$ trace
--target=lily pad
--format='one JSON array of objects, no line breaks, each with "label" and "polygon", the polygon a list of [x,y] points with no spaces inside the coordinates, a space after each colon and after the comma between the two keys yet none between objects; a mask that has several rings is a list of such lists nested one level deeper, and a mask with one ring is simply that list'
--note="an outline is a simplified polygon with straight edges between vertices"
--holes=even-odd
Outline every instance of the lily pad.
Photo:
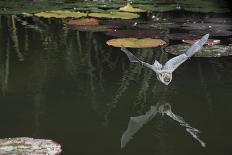
[{"label": "lily pad", "polygon": [[211,35],[209,36],[224,36],[224,37],[228,36],[232,36],[232,31],[219,29],[203,29],[201,30],[197,30],[189,31],[189,33],[192,33],[200,36],[208,33]]},{"label": "lily pad", "polygon": [[101,20],[99,21],[100,25],[110,25],[122,27],[129,27],[137,25],[137,24],[143,22],[139,20],[124,20],[118,19],[114,19],[112,20]]},{"label": "lily pad", "polygon": [[201,22],[203,23],[186,23],[182,25],[184,27],[182,27],[183,29],[192,30],[208,29],[217,29],[228,30],[232,28],[232,25],[230,24],[225,24],[221,23],[223,24],[217,23],[205,23]]},{"label": "lily pad", "polygon": [[83,18],[85,19],[72,20],[66,21],[63,23],[70,25],[80,25],[78,26],[85,25],[99,25],[99,20],[92,18]]},{"label": "lily pad", "polygon": [[166,44],[166,42],[160,39],[156,39],[146,38],[142,39],[132,38],[121,38],[119,39],[112,39],[107,41],[106,44],[111,46],[118,47],[136,48],[148,48],[161,46],[165,44]]},{"label": "lily pad", "polygon": [[[208,45],[213,45],[220,44],[220,40],[210,39],[209,38],[205,44]],[[196,42],[198,40],[181,40],[185,43],[192,44]]]},{"label": "lily pad", "polygon": [[58,10],[56,11],[50,11],[42,12],[34,14],[36,16],[46,18],[68,18],[70,17],[75,18],[79,18],[87,16],[87,13],[79,12],[70,11],[66,10]]},{"label": "lily pad", "polygon": [[106,32],[105,34],[111,36],[121,38],[149,38],[164,38],[166,34],[166,31],[164,30],[152,30],[140,29],[136,29],[134,30],[115,30]]},{"label": "lily pad", "polygon": [[200,35],[199,35],[192,33],[171,33],[173,34],[168,34],[168,38],[172,40],[193,40],[198,39],[202,36]]},{"label": "lily pad", "polygon": [[86,32],[100,32],[111,31],[115,28],[118,28],[116,27],[115,27],[107,25],[96,25],[94,26],[88,25],[84,26],[73,26],[69,27],[69,29],[74,30]]},{"label": "lily pad", "polygon": [[121,11],[129,12],[136,13],[145,12],[147,11],[142,9],[136,8],[135,8],[129,3],[125,6],[118,9]]},{"label": "lily pad", "polygon": [[[216,57],[231,56],[232,54],[232,46],[219,45],[215,45],[213,46],[205,46],[198,52],[194,55],[192,56],[195,57]],[[165,48],[166,52],[167,52],[174,55],[179,55],[185,52],[186,52],[186,50],[190,48],[191,45],[187,44],[179,44],[177,45],[172,45]]]},{"label": "lily pad", "polygon": [[47,154],[52,155],[50,154],[56,155],[60,154],[62,150],[61,151],[61,146],[57,143],[51,140],[41,139],[36,139],[24,137],[20,137],[18,138],[10,138],[0,139],[0,154],[25,154],[23,155],[29,154],[40,155],[45,154],[43,155]]},{"label": "lily pad", "polygon": [[104,11],[106,12],[98,13],[91,13],[87,15],[91,17],[104,18],[119,19],[132,19],[139,18],[139,15],[134,13],[123,12],[115,11]]},{"label": "lily pad", "polygon": [[230,12],[230,9],[226,8],[216,7],[205,7],[201,6],[203,7],[185,7],[184,10],[187,11],[201,13],[225,13]]}]

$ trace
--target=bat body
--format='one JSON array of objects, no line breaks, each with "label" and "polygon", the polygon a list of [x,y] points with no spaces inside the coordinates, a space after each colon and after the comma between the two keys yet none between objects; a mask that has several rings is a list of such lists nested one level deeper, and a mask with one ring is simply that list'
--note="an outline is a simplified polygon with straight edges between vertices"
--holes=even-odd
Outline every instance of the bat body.
[{"label": "bat body", "polygon": [[187,60],[202,48],[203,46],[207,41],[209,37],[209,34],[207,34],[197,41],[184,53],[169,60],[163,65],[161,64],[156,60],[155,60],[154,64],[150,64],[142,61],[140,60],[135,56],[128,50],[125,48],[121,48],[121,49],[128,57],[130,62],[133,62],[140,63],[145,66],[151,69],[156,73],[157,79],[166,85],[167,85],[171,82],[172,78],[172,72],[174,72],[181,64]]}]

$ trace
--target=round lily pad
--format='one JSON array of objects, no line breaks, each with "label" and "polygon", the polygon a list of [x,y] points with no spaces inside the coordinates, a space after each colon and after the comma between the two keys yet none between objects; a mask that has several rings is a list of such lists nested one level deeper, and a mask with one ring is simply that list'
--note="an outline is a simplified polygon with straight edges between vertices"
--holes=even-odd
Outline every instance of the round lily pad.
[{"label": "round lily pad", "polygon": [[46,18],[67,18],[71,17],[74,18],[78,18],[87,16],[87,13],[79,12],[70,11],[66,10],[58,10],[56,11],[50,11],[42,12],[34,14],[36,16]]},{"label": "round lily pad", "polygon": [[98,13],[92,13],[88,14],[88,16],[93,17],[101,18],[105,18],[118,19],[116,18],[121,19],[132,19],[139,18],[139,15],[134,13],[123,12],[115,11],[104,11],[106,12]]},{"label": "round lily pad", "polygon": [[201,13],[226,13],[231,11],[227,8],[215,7],[205,7],[201,6],[203,7],[185,7],[184,10],[187,11]]},{"label": "round lily pad", "polygon": [[200,36],[204,35],[208,33],[211,35],[209,36],[225,36],[223,37],[228,36],[232,36],[232,31],[219,29],[203,29],[201,30],[193,30],[188,32],[191,33],[198,35],[199,36]]},{"label": "round lily pad", "polygon": [[70,25],[80,25],[78,26],[85,25],[99,25],[99,20],[92,18],[83,18],[85,19],[72,20],[66,21],[63,23]]},{"label": "round lily pad", "polygon": [[[200,51],[193,55],[193,57],[219,57],[228,56],[232,55],[232,46],[218,45],[215,45],[211,46],[204,46]],[[172,45],[165,48],[166,52],[167,52],[174,55],[179,55],[185,52],[189,49],[191,45],[187,44],[179,44],[177,45]]]},{"label": "round lily pad", "polygon": [[146,12],[145,10],[137,8],[134,8],[129,2],[126,6],[119,8],[120,11],[131,12],[135,13]]},{"label": "round lily pad", "polygon": [[136,48],[148,48],[160,46],[166,44],[166,42],[160,39],[156,39],[146,38],[142,39],[132,38],[122,38],[118,39],[112,39],[107,41],[106,44],[111,46],[118,47]]},{"label": "round lily pad", "polygon": [[0,154],[20,154],[24,155],[29,154],[41,155],[44,154],[55,155],[59,155],[61,152],[61,146],[57,143],[51,140],[41,139],[36,139],[24,137],[21,137],[17,138],[10,138],[0,139]]},{"label": "round lily pad", "polygon": [[[220,40],[210,39],[209,38],[205,44],[209,45],[213,45],[220,44]],[[196,42],[198,40],[181,40],[185,43],[192,44]]]},{"label": "round lily pad", "polygon": [[208,29],[218,29],[227,30],[231,29],[232,25],[228,24],[220,23],[222,24],[218,23],[207,23],[201,22],[203,23],[186,23],[182,25],[184,27],[182,27],[183,29],[192,30]]},{"label": "round lily pad", "polygon": [[111,36],[121,38],[150,38],[164,38],[166,34],[166,31],[165,30],[161,30],[155,29],[157,30],[151,29],[152,30],[146,29],[148,30],[144,29],[135,29],[133,30],[115,30],[106,32],[105,34]]}]

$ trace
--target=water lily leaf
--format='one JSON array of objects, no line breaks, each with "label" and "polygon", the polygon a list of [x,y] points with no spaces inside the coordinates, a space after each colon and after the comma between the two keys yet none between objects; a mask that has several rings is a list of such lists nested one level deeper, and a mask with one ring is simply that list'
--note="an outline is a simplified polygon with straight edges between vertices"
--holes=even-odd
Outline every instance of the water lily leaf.
[{"label": "water lily leaf", "polygon": [[112,20],[101,20],[99,21],[100,25],[110,25],[122,27],[130,27],[138,24],[139,23],[143,22],[139,20],[124,20],[118,19],[114,19]]},{"label": "water lily leaf", "polygon": [[119,39],[112,39],[107,41],[106,44],[112,46],[116,47],[120,47],[137,48],[148,48],[160,46],[166,44],[166,42],[160,39],[156,39],[146,38],[142,39],[132,38],[121,38]]},{"label": "water lily leaf", "polygon": [[70,25],[80,25],[78,26],[85,25],[99,25],[99,20],[92,18],[83,18],[85,19],[72,20],[66,21],[63,23]]},{"label": "water lily leaf", "polygon": [[132,19],[139,18],[139,15],[134,13],[123,12],[115,11],[104,11],[106,12],[98,13],[91,13],[87,15],[91,17],[103,18],[107,18],[116,19],[114,18],[123,19]]},{"label": "water lily leaf", "polygon": [[[213,45],[220,44],[220,40],[210,39],[209,38],[205,44],[209,45]],[[181,40],[185,43],[192,44],[196,42],[198,40]]]},{"label": "water lily leaf", "polygon": [[161,4],[163,5],[158,5],[154,8],[156,9],[152,11],[159,12],[163,12],[174,11],[179,9],[178,6],[179,5],[173,4]]},{"label": "water lily leaf", "polygon": [[21,137],[17,138],[10,138],[0,139],[0,154],[25,154],[23,155],[30,154],[50,154],[57,155],[61,153],[61,146],[57,143],[51,140],[41,139],[36,139],[24,137]]},{"label": "water lily leaf", "polygon": [[203,35],[199,35],[192,33],[171,33],[173,34],[168,34],[168,36],[167,37],[172,40],[193,40],[198,39]]},{"label": "water lily leaf", "polygon": [[121,38],[127,38],[125,37],[132,38],[164,38],[166,34],[166,31],[164,30],[157,30],[159,29],[153,30],[137,29],[133,30],[115,30],[106,32],[105,34],[111,36]]},{"label": "water lily leaf", "polygon": [[134,8],[129,2],[126,6],[119,8],[120,11],[131,12],[135,13],[146,12],[145,10],[137,8]]},{"label": "water lily leaf", "polygon": [[184,10],[187,11],[201,13],[225,13],[230,12],[230,9],[226,8],[214,7],[206,7],[200,6],[202,7],[185,7]]},{"label": "water lily leaf", "polygon": [[[218,45],[214,45],[212,46],[205,46],[198,52],[194,55],[192,56],[195,57],[219,57],[228,56],[232,55],[232,46]],[[185,52],[186,52],[186,50],[190,48],[191,45],[187,44],[179,44],[177,45],[172,45],[165,48],[166,52],[167,52],[174,55],[179,55]]]},{"label": "water lily leaf", "polygon": [[201,30],[197,30],[189,31],[189,33],[192,33],[200,36],[208,33],[211,35],[209,36],[225,36],[223,37],[228,36],[232,36],[232,31],[219,29],[203,29]]},{"label": "water lily leaf", "polygon": [[93,25],[95,26],[91,25],[93,26],[89,25],[84,25],[86,26],[82,25],[84,26],[73,26],[68,28],[70,29],[79,31],[88,32],[101,32],[110,31],[116,28],[117,28],[117,27],[106,25]]},{"label": "water lily leaf", "polygon": [[223,17],[215,17],[213,18],[208,18],[204,19],[204,21],[209,23],[224,24],[232,24],[232,18],[226,17],[227,18]]},{"label": "water lily leaf", "polygon": [[70,11],[66,10],[59,10],[55,11],[50,11],[42,12],[34,14],[36,16],[46,18],[67,18],[69,17],[78,18],[87,16],[87,13],[79,12]]},{"label": "water lily leaf", "polygon": [[186,23],[182,25],[184,27],[182,27],[183,29],[192,30],[208,29],[218,29],[227,30],[231,29],[232,25],[228,24],[225,24],[221,23],[223,24],[217,23]]}]

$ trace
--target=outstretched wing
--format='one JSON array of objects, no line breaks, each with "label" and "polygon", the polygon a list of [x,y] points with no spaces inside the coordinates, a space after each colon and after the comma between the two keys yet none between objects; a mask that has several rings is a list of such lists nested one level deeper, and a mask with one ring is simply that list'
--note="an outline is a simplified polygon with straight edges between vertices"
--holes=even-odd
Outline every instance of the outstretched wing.
[{"label": "outstretched wing", "polygon": [[163,67],[162,69],[166,70],[170,70],[172,72],[177,68],[184,62],[193,55],[200,50],[207,41],[209,36],[209,34],[205,34],[207,35],[204,35],[201,39],[197,41],[184,53],[171,59],[168,61],[166,63]]},{"label": "outstretched wing", "polygon": [[127,49],[123,47],[122,46],[121,51],[122,51],[126,54],[130,62],[138,62],[142,63],[142,61],[140,60]]}]

